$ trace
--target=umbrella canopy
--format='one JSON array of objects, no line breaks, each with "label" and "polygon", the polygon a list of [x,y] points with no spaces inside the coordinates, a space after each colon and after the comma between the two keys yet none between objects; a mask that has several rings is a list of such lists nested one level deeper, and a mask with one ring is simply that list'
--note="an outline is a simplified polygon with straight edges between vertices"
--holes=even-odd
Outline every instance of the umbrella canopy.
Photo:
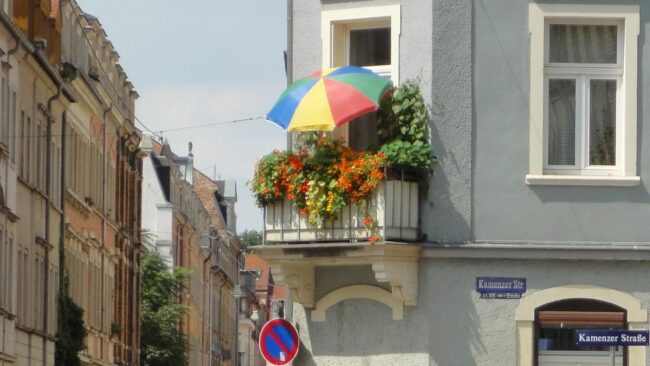
[{"label": "umbrella canopy", "polygon": [[325,69],[292,83],[281,95],[271,111],[267,114],[266,119],[275,123],[281,127],[290,131],[329,131],[359,116],[376,110],[383,95],[392,85],[391,80],[379,76],[367,69],[354,66],[345,66],[339,68]]}]

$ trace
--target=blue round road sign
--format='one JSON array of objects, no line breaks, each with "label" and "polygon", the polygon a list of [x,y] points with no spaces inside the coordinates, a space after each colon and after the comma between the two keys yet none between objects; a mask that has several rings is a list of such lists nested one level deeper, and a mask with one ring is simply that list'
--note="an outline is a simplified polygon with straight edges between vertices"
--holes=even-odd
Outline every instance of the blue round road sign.
[{"label": "blue round road sign", "polygon": [[298,334],[294,326],[289,322],[283,319],[274,319],[266,323],[261,330],[259,340],[260,351],[266,361],[274,365],[285,365],[291,362],[297,355],[299,348],[299,339]]}]

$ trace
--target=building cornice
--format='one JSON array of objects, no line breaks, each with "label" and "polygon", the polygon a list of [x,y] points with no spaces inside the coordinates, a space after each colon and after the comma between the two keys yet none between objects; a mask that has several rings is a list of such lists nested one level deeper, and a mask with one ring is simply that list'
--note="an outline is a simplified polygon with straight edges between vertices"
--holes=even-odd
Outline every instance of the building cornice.
[{"label": "building cornice", "polygon": [[421,258],[449,258],[470,259],[475,258],[498,259],[560,260],[575,261],[579,260],[584,261],[641,261],[650,260],[650,243],[605,243],[583,242],[531,242],[527,243],[519,242],[477,242],[473,243],[443,244],[422,244]]}]

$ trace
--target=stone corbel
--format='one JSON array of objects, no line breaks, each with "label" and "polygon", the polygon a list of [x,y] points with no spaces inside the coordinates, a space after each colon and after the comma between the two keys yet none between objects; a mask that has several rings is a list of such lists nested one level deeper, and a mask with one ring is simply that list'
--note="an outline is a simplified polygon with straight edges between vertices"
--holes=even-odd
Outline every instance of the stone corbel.
[{"label": "stone corbel", "polygon": [[306,308],[314,308],[315,304],[315,266],[310,264],[277,264],[271,266],[271,272],[276,283],[285,283],[290,289],[294,301],[301,304]]},{"label": "stone corbel", "polygon": [[408,261],[400,260],[392,260],[389,258],[384,258],[373,263],[372,268],[375,274],[376,280],[380,282],[386,282],[390,284],[393,297],[405,304],[409,306],[414,306],[417,304],[418,286],[418,264],[417,260]]}]

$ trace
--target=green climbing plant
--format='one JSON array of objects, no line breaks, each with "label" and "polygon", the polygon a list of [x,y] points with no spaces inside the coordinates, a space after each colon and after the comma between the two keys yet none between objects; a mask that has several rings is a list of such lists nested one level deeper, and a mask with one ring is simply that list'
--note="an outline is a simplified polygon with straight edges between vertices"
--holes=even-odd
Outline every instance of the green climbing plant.
[{"label": "green climbing plant", "polygon": [[87,334],[83,318],[84,310],[75,303],[69,294],[69,279],[67,270],[63,270],[63,279],[58,300],[58,329],[56,337],[55,358],[55,366],[81,366],[81,361],[78,354],[84,349],[84,340]]},{"label": "green climbing plant", "polygon": [[384,98],[378,112],[378,132],[380,143],[380,152],[384,154],[388,165],[394,168],[403,169],[416,174],[421,185],[426,189],[432,170],[432,165],[438,162],[429,140],[429,131],[428,126],[429,116],[427,107],[421,94],[418,80],[408,80],[395,88],[389,97]]}]

